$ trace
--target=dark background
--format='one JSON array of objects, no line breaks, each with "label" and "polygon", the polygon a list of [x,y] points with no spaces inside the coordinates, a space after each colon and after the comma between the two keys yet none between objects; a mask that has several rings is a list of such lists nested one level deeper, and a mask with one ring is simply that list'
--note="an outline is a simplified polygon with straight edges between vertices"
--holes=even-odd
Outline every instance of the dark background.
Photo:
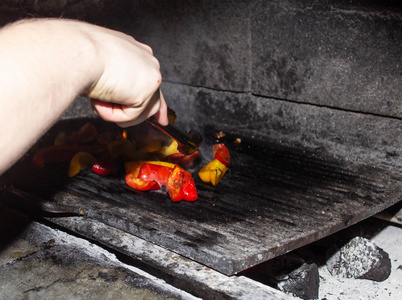
[{"label": "dark background", "polygon": [[[250,1],[231,0],[221,1],[136,1],[75,0],[48,1],[3,1],[0,5],[0,19],[2,24],[25,17],[53,17],[76,18],[123,31],[150,45],[160,62],[164,81],[162,87],[169,105],[177,111],[180,121],[200,125],[213,124],[217,128],[235,132],[244,132],[290,145],[300,145],[314,149],[319,148],[334,156],[359,163],[374,164],[395,169],[402,167],[401,151],[402,147],[402,11],[400,1],[295,1],[291,0],[275,1],[254,0]],[[88,102],[79,98],[64,117],[90,115]]]}]

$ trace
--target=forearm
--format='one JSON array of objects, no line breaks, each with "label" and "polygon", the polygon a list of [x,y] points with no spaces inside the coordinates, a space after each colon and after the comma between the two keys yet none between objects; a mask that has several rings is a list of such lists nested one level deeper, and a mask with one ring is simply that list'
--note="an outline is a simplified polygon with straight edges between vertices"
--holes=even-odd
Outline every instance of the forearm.
[{"label": "forearm", "polygon": [[93,102],[95,108],[101,117],[108,121],[115,122],[122,126],[131,126],[137,124],[154,115],[161,124],[167,124],[167,107],[159,88],[162,79],[158,60],[154,57],[150,47],[139,42],[126,34],[86,23],[77,21],[55,19],[51,20],[36,20],[19,22],[0,30],[0,174],[15,162],[57,119],[79,94],[98,100]]},{"label": "forearm", "polygon": [[[71,103],[77,95],[81,94],[95,82],[100,73],[96,64],[96,50],[93,44],[84,31],[79,30],[79,23],[75,25],[72,21],[56,22],[39,20],[35,21],[25,21],[10,25],[0,31],[0,141],[0,173],[11,165],[46,131]],[[64,22],[72,22],[65,26]]]}]

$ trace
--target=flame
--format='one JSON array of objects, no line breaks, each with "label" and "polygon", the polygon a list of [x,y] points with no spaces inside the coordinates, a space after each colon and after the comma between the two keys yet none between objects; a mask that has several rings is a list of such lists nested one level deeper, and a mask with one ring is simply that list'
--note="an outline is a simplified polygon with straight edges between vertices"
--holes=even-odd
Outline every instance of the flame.
[{"label": "flame", "polygon": [[123,130],[122,135],[123,139],[127,139],[127,131],[125,130]]}]

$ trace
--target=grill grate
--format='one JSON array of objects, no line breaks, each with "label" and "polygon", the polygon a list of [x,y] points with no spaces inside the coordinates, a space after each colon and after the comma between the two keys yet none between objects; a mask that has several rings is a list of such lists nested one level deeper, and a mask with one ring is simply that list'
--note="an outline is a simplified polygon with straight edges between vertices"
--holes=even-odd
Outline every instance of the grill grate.
[{"label": "grill grate", "polygon": [[[27,161],[18,164],[1,178],[9,184],[8,190],[24,202],[35,203],[54,217],[58,215],[84,215],[85,221],[89,223],[95,220],[142,238],[228,275],[234,274],[272,258],[317,240],[375,214],[399,201],[402,197],[401,178],[371,167],[349,165],[326,156],[322,153],[286,147],[269,141],[259,141],[244,136],[240,145],[229,142],[240,136],[228,133],[226,139],[233,161],[228,172],[216,188],[205,184],[194,175],[199,196],[198,201],[173,203],[166,195],[155,192],[146,193],[135,191],[125,185],[123,176],[101,177],[88,171],[84,172],[73,178],[65,177],[66,165],[59,165],[43,169],[35,168]],[[208,150],[213,141],[213,131],[204,129],[203,159],[208,156]],[[58,123],[48,136],[67,126],[73,128],[81,122],[71,120]]]}]

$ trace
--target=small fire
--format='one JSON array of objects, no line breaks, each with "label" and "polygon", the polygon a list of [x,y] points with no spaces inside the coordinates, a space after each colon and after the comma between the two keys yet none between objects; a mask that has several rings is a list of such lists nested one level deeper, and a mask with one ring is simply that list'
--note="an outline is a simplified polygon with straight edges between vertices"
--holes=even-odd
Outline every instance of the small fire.
[{"label": "small fire", "polygon": [[127,131],[125,130],[123,130],[122,135],[123,139],[127,139]]}]

